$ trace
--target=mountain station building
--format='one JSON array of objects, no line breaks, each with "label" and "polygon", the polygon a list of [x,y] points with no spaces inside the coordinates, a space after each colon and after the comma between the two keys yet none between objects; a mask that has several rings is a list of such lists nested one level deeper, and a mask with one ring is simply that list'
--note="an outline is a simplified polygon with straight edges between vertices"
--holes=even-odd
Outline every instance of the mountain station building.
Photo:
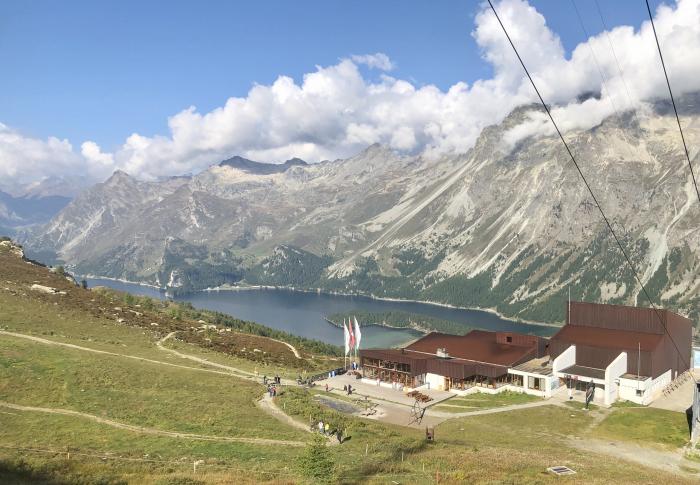
[{"label": "mountain station building", "polygon": [[606,405],[610,405],[619,398],[642,404],[649,404],[672,381],[689,369],[691,363],[692,321],[668,310],[579,302],[571,302],[567,312],[567,323],[550,339],[549,350],[554,375],[562,385],[567,378],[572,378],[578,388],[582,389],[592,380],[595,384],[597,397]]},{"label": "mountain station building", "polygon": [[463,336],[433,332],[400,349],[360,349],[360,361],[363,378],[366,382],[399,389],[424,387],[461,394],[476,392],[498,393],[507,389],[548,398],[568,385],[582,392],[593,383],[595,387],[594,401],[607,406],[620,399],[646,405],[658,397],[666,386],[691,367],[692,321],[670,311],[614,305],[579,302],[568,302],[566,323],[551,339],[511,332],[474,330]]},{"label": "mountain station building", "polygon": [[364,378],[379,385],[392,386],[399,385],[405,387],[414,388],[426,386],[432,389],[450,391],[460,394],[475,387],[485,392],[497,392],[518,378],[507,373],[511,367],[545,355],[546,339],[540,337],[510,332],[496,332],[480,330],[472,330],[468,334],[461,336],[433,332],[421,338],[402,349],[360,349],[360,361]]}]

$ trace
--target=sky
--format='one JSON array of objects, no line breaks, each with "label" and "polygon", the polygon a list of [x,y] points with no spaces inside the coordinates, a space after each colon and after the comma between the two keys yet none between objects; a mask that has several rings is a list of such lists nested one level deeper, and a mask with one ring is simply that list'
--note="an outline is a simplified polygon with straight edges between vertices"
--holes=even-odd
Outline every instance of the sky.
[{"label": "sky", "polygon": [[[264,162],[281,162],[296,155],[311,162],[352,155],[371,143],[383,143],[400,152],[437,156],[468,151],[483,127],[499,121],[517,105],[533,101],[533,95],[487,4],[475,1],[312,1],[280,2],[89,2],[17,1],[0,3],[0,173],[0,186],[28,184],[48,176],[85,175],[91,180],[102,180],[118,168],[145,179],[195,172],[237,153]],[[560,105],[564,128],[582,127],[610,114],[611,109],[628,109],[662,94],[659,63],[649,31],[644,1],[598,2],[609,32],[605,32],[594,0],[542,1],[504,0],[494,2],[527,62],[553,103]],[[680,92],[693,90],[700,57],[700,1],[684,0],[663,5],[652,1],[674,88]],[[542,120],[535,118],[509,135],[508,143],[544,130]],[[610,95],[596,103],[573,103],[582,92],[598,90]],[[641,75],[653,76],[647,87],[632,86]],[[609,44],[613,43],[625,74],[621,76]]]}]

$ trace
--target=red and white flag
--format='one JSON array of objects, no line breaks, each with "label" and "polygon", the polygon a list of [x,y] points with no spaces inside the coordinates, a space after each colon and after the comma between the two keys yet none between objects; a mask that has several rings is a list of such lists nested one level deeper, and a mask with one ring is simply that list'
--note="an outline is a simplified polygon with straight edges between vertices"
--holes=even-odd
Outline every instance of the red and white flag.
[{"label": "red and white flag", "polygon": [[350,334],[346,325],[345,319],[344,318],[343,323],[344,340],[345,350],[345,356],[346,354],[347,356],[350,351],[351,346],[350,345]]},{"label": "red and white flag", "polygon": [[348,319],[349,339],[349,343],[350,349],[355,349],[356,341],[355,336],[353,330],[352,322]]}]

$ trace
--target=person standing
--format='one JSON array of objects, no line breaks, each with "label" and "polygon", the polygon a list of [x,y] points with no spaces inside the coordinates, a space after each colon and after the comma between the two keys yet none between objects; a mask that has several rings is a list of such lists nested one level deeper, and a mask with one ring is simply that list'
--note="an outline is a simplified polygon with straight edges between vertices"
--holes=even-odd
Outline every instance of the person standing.
[{"label": "person standing", "polygon": [[573,383],[571,376],[567,376],[566,381],[568,390],[568,394],[569,400],[572,400],[573,398],[573,391],[572,387]]},{"label": "person standing", "polygon": [[322,420],[319,420],[318,427],[319,432],[322,434],[324,433],[324,424]]},{"label": "person standing", "polygon": [[329,423],[327,421],[324,426],[324,433],[325,435],[329,435],[330,427]]}]

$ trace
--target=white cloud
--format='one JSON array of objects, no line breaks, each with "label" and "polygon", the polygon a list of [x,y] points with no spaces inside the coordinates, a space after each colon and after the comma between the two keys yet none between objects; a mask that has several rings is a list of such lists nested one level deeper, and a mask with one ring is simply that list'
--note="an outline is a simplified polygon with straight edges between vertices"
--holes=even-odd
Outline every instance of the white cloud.
[{"label": "white cloud", "polygon": [[357,64],[363,64],[371,68],[387,71],[391,71],[396,67],[392,60],[384,53],[375,53],[377,54],[355,55],[351,56],[351,59]]},{"label": "white cloud", "polygon": [[[117,167],[145,179],[199,171],[222,159],[238,154],[261,161],[278,162],[297,156],[312,162],[351,155],[373,143],[382,143],[400,151],[435,156],[469,150],[484,127],[501,121],[514,107],[536,101],[536,97],[498,23],[486,4],[475,18],[473,34],[485,60],[493,66],[493,77],[468,84],[460,81],[445,91],[431,85],[421,86],[387,75],[394,65],[384,53],[350,57],[330,66],[318,66],[299,82],[282,75],[270,85],[254,85],[245,97],[230,97],[223,106],[202,114],[193,106],[168,118],[168,134],[150,137],[134,133],[113,153],[104,153],[97,144],[86,140],[78,154],[67,140],[27,138],[0,124],[0,177],[19,182],[49,174],[87,173],[98,179]],[[616,110],[627,110],[653,99],[665,99],[667,94],[649,21],[636,28],[622,25],[582,43],[567,58],[559,37],[549,29],[543,16],[523,0],[503,0],[495,6],[547,102],[554,105],[553,114],[564,130],[594,126]],[[656,22],[675,94],[700,90],[696,73],[700,71],[700,0],[681,0],[675,7],[661,6],[656,13]],[[527,136],[552,133],[545,117],[535,111],[526,122],[507,133],[506,141],[513,144]],[[383,71],[376,81],[363,76],[360,64]],[[609,43],[613,44],[630,92],[628,96]],[[576,98],[585,93],[600,93],[600,97],[580,102]],[[592,53],[608,81],[604,87]]]}]

